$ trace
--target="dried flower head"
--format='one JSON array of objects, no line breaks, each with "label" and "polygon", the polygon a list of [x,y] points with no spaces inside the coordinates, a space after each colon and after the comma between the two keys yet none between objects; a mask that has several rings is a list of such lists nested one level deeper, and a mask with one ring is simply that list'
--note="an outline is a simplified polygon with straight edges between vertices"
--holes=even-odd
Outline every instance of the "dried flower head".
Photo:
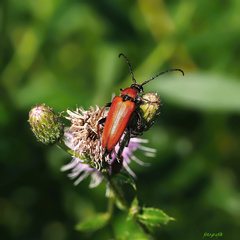
[{"label": "dried flower head", "polygon": [[101,142],[100,137],[103,131],[103,126],[100,124],[98,124],[99,118],[106,117],[106,113],[102,107],[102,109],[97,106],[96,105],[96,109],[92,107],[90,110],[86,111],[82,108],[78,108],[74,111],[67,110],[68,116],[65,116],[65,118],[71,121],[71,126],[65,131],[71,134],[71,149],[76,152],[81,156],[86,157],[93,163],[96,168],[102,167],[103,156],[103,152],[101,146]]}]

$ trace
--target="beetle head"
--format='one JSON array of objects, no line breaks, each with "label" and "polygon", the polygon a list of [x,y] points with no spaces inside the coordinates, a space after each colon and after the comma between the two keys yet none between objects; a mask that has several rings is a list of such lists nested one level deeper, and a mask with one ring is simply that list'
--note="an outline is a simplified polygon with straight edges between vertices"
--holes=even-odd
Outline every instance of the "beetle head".
[{"label": "beetle head", "polygon": [[143,88],[142,85],[137,84],[133,84],[132,83],[131,88],[136,90],[138,94],[143,92]]}]

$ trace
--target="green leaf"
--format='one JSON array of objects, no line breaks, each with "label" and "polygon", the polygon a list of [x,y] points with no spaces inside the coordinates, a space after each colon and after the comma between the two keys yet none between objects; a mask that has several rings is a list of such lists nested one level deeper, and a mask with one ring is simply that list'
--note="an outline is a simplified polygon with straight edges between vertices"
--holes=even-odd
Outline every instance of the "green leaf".
[{"label": "green leaf", "polygon": [[75,229],[79,231],[95,231],[104,227],[108,222],[110,218],[110,214],[108,213],[101,213],[94,215],[90,218],[84,221],[80,222],[76,225]]},{"label": "green leaf", "polygon": [[126,221],[125,215],[123,214],[121,214],[116,217],[113,227],[116,238],[116,239],[114,237],[114,240],[149,240],[153,238],[151,238],[142,231],[140,229],[138,225],[135,221]]},{"label": "green leaf", "polygon": [[135,197],[132,202],[131,207],[130,207],[127,219],[128,221],[132,219],[133,219],[134,216],[138,213],[140,208],[139,207],[139,203],[137,197]]},{"label": "green leaf", "polygon": [[151,87],[155,91],[159,91],[161,98],[165,103],[171,102],[177,105],[194,109],[202,110],[206,111],[223,112],[240,112],[240,82],[235,79],[229,79],[228,76],[212,74],[205,74],[199,73],[193,74],[185,73],[184,77],[180,74],[171,74],[171,77],[165,76],[161,78],[164,78],[160,81],[152,81],[146,89]]},{"label": "green leaf", "polygon": [[142,213],[137,215],[139,221],[146,225],[153,227],[158,227],[162,224],[166,224],[170,221],[168,220],[175,220],[174,218],[170,217],[165,213],[162,210],[154,208],[142,208]]},{"label": "green leaf", "polygon": [[122,236],[118,236],[115,240],[147,240],[151,239],[149,237],[144,235],[143,233],[139,231],[139,229],[135,232],[131,232],[131,233],[129,232],[125,233],[121,233]]}]

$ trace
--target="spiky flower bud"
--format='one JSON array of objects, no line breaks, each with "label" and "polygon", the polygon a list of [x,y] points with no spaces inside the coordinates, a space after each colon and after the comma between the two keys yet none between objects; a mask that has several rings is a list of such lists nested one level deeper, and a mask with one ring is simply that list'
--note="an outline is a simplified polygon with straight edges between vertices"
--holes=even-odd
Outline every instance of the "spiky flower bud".
[{"label": "spiky flower bud", "polygon": [[133,134],[137,135],[141,135],[144,131],[146,131],[153,125],[154,121],[156,118],[160,113],[160,109],[161,105],[160,101],[160,97],[157,96],[157,93],[149,93],[142,95],[141,101],[139,106],[137,107],[136,111],[137,113],[135,119],[134,117],[131,123],[130,122],[130,127],[132,130]]},{"label": "spiky flower bud", "polygon": [[160,97],[157,96],[157,93],[148,93],[142,96],[142,102],[140,105],[140,109],[141,109],[143,113],[142,117],[146,122],[148,128],[150,127],[153,122],[160,113],[160,108],[161,106],[160,101]]},{"label": "spiky flower bud", "polygon": [[32,130],[38,140],[45,144],[53,144],[60,140],[63,135],[63,124],[51,108],[50,108],[44,104],[40,105],[35,106],[37,107],[33,107],[29,113],[29,122]]}]

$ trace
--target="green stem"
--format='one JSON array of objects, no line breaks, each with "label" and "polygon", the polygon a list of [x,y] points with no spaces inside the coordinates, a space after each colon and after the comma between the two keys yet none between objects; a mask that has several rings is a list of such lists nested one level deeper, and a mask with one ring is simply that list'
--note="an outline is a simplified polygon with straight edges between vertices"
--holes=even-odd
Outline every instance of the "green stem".
[{"label": "green stem", "polygon": [[136,217],[133,218],[134,221],[139,227],[142,231],[149,239],[153,240],[154,238],[152,234],[146,226],[147,225],[145,225],[139,221],[140,220]]},{"label": "green stem", "polygon": [[61,139],[60,141],[56,143],[58,147],[62,149],[71,155],[73,155],[73,150],[72,150],[68,147],[66,145],[64,141],[64,140]]},{"label": "green stem", "polygon": [[[123,193],[119,187],[117,187],[115,183],[111,180],[111,176],[108,175],[107,180],[109,186],[114,194],[115,200],[116,198],[128,213],[130,211],[130,207],[125,198]],[[136,215],[133,218],[133,220],[139,227],[146,236],[150,239],[154,239],[151,233],[148,228],[144,224],[140,222]],[[110,197],[110,200],[111,198],[114,202],[114,198]],[[114,206],[109,206],[111,210],[112,211],[111,207],[112,208]]]},{"label": "green stem", "polygon": [[[113,197],[109,197],[108,204],[108,212],[110,216],[110,219],[112,218],[113,214],[114,205],[115,201]],[[113,239],[115,239],[115,235],[112,223],[112,221],[109,221],[109,224],[108,225]]]},{"label": "green stem", "polygon": [[106,178],[108,185],[114,194],[114,196],[120,203],[124,208],[125,210],[129,210],[129,206],[130,207],[125,198],[122,192],[111,179],[111,176],[107,175],[107,180]]},{"label": "green stem", "polygon": [[115,200],[114,202],[114,198],[110,197],[108,203],[108,212],[110,215],[111,217],[113,213],[114,204]]},{"label": "green stem", "polygon": [[56,143],[58,147],[62,149],[72,156],[82,159],[82,160],[86,160],[86,161],[88,160],[86,156],[82,155],[80,155],[76,152],[71,149],[67,146],[66,145],[64,140],[62,139]]}]

